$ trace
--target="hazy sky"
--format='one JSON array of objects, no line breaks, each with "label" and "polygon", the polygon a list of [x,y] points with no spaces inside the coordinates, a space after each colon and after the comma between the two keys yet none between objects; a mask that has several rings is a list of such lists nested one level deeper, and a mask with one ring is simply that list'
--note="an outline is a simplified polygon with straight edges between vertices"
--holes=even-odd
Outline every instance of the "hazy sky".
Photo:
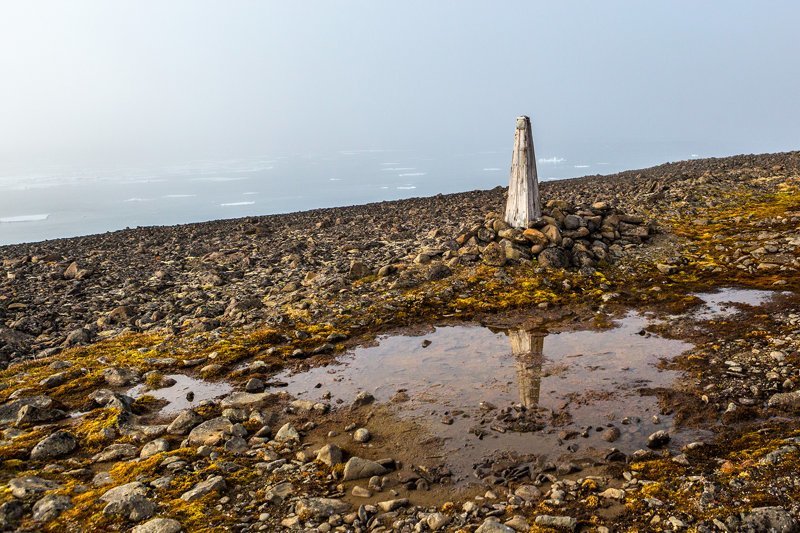
[{"label": "hazy sky", "polygon": [[511,143],[515,115],[531,114],[536,136],[552,142],[573,141],[705,141],[729,146],[732,151],[760,152],[800,148],[800,1],[585,1],[581,2],[483,1],[342,1],[62,0],[56,1],[0,0],[0,166],[33,167],[51,163],[74,165],[154,163],[209,157],[237,157],[360,149],[437,147],[468,150]]}]

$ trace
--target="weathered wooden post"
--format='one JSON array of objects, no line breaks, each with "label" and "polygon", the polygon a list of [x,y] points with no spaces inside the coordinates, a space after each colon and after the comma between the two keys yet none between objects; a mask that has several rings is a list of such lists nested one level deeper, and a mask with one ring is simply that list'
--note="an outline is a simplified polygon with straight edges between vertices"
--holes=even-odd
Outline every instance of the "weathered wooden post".
[{"label": "weathered wooden post", "polygon": [[509,189],[505,217],[505,221],[514,228],[527,228],[531,221],[541,216],[541,208],[539,194],[537,170],[530,119],[528,116],[517,117],[514,145],[510,175]]},{"label": "weathered wooden post", "polygon": [[508,331],[512,352],[516,360],[517,375],[520,399],[520,403],[529,409],[537,406],[539,401],[542,372],[544,335],[522,329]]}]

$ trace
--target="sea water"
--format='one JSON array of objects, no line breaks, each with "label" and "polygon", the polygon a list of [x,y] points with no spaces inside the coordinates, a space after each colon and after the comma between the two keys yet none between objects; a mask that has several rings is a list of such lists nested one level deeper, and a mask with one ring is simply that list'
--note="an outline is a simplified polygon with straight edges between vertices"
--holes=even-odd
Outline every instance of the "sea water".
[{"label": "sea water", "polygon": [[[243,159],[197,160],[174,165],[94,168],[0,169],[0,245],[92,234],[141,226],[167,225],[349,205],[479,189],[487,189],[507,184],[511,150],[496,147],[483,150],[346,150],[316,154],[276,155]],[[545,150],[538,154],[538,172],[541,181],[597,174],[605,174],[708,154],[687,143],[666,145],[578,145],[552,153]]]}]

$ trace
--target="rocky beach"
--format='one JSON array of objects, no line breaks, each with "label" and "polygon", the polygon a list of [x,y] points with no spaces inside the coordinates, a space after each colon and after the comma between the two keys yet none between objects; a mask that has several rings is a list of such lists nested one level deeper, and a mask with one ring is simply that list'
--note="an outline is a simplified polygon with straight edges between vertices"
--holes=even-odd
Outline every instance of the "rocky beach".
[{"label": "rocky beach", "polygon": [[524,230],[503,222],[506,188],[339,208],[166,227],[148,227],[82,237],[0,247],[0,529],[11,531],[122,531],[172,533],[183,531],[501,531],[799,531],[800,519],[800,151],[676,162],[647,169],[541,183],[543,215]]}]

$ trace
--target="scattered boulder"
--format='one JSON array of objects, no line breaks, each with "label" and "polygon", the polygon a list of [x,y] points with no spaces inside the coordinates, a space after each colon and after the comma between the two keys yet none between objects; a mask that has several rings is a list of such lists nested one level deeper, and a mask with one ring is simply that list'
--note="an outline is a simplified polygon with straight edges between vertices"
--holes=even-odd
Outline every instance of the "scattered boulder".
[{"label": "scattered boulder", "polygon": [[170,448],[170,444],[168,440],[163,438],[159,438],[145,444],[142,448],[139,454],[140,458],[144,459],[163,452],[169,451]]},{"label": "scattered boulder", "polygon": [[281,427],[275,435],[274,440],[281,442],[290,442],[288,441],[300,442],[301,438],[299,433],[290,423],[286,423]]},{"label": "scattered boulder", "polygon": [[13,497],[22,499],[44,492],[58,488],[59,484],[54,481],[49,480],[34,476],[26,476],[12,479],[7,483]]},{"label": "scattered boulder", "polygon": [[35,503],[33,507],[33,518],[35,521],[44,522],[56,519],[62,512],[72,507],[71,499],[67,496],[50,494],[44,496]]},{"label": "scattered boulder", "polygon": [[190,445],[197,446],[213,446],[217,445],[233,434],[233,425],[229,419],[224,417],[217,417],[204,422],[198,425],[191,430],[188,436],[188,441]]},{"label": "scattered boulder", "polygon": [[203,422],[203,418],[191,409],[187,409],[180,412],[176,418],[167,426],[167,433],[175,435],[186,435],[194,427]]},{"label": "scattered boulder", "polygon": [[118,444],[112,444],[108,446],[103,450],[95,455],[92,459],[95,462],[105,462],[131,458],[137,455],[138,451],[137,447],[128,443],[120,443]]},{"label": "scattered boulder", "polygon": [[327,466],[332,467],[343,462],[343,453],[341,449],[334,444],[327,444],[319,449],[317,453],[316,460],[321,462]]},{"label": "scattered boulder", "polygon": [[299,501],[295,507],[295,511],[299,518],[304,521],[309,520],[317,521],[328,518],[335,514],[340,514],[344,513],[350,509],[350,504],[339,499],[325,498],[307,498]]},{"label": "scattered boulder", "polygon": [[103,509],[103,513],[110,516],[121,516],[131,521],[136,522],[146,519],[152,516],[157,506],[146,497],[147,493],[146,487],[140,482],[132,482],[127,484],[115,487],[106,491],[99,499],[107,504]]},{"label": "scattered boulder", "polygon": [[354,456],[349,459],[345,465],[343,475],[343,480],[345,481],[369,478],[373,476],[380,476],[389,473],[387,469],[379,463],[369,460]]},{"label": "scattered boulder", "polygon": [[132,385],[139,380],[139,373],[133,369],[118,367],[109,367],[103,371],[103,377],[107,384],[114,387],[120,387]]},{"label": "scattered boulder", "polygon": [[226,482],[222,476],[216,475],[218,476],[213,476],[208,479],[197,484],[191,489],[181,495],[181,499],[188,501],[192,501],[200,498],[212,492],[218,492],[226,489]]},{"label": "scattered boulder", "polygon": [[181,523],[176,520],[168,518],[162,518],[154,518],[142,524],[135,526],[131,531],[131,533],[180,533],[183,529]]},{"label": "scattered boulder", "polygon": [[769,407],[792,412],[800,412],[800,390],[796,391],[774,394],[769,398],[768,403]]},{"label": "scattered boulder", "polygon": [[59,430],[38,442],[30,452],[30,456],[31,460],[42,460],[64,456],[72,452],[78,445],[77,439],[70,433],[63,430]]}]

